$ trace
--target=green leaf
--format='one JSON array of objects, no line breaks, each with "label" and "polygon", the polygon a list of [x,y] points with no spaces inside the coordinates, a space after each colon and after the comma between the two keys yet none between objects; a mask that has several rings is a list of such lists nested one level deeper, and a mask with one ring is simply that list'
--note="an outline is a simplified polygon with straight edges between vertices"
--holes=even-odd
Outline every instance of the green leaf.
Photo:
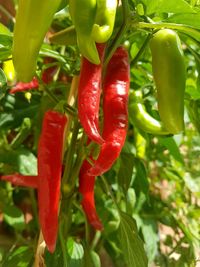
[{"label": "green leaf", "polygon": [[32,118],[36,117],[38,110],[39,103],[40,99],[40,95],[38,93],[34,94],[33,93],[30,102],[26,99],[23,93],[19,93],[14,95],[8,94],[6,94],[4,98],[0,100],[0,106],[4,108],[2,109],[0,113],[0,131],[10,130],[11,129],[19,127],[25,118]]},{"label": "green leaf", "polygon": [[136,192],[143,192],[146,196],[148,195],[149,187],[149,182],[148,182],[146,169],[143,163],[140,159],[135,159],[136,175],[134,181],[134,187],[136,190]]},{"label": "green leaf", "polygon": [[24,216],[21,210],[14,206],[11,206],[5,205],[3,209],[4,219],[8,224],[18,230],[23,230],[25,226]]},{"label": "green leaf", "polygon": [[37,159],[34,154],[27,149],[23,148],[21,149],[16,150],[18,151],[8,150],[10,151],[0,150],[0,162],[11,165],[15,170],[15,171],[25,175],[37,175]]},{"label": "green leaf", "polygon": [[[48,250],[45,251],[45,255],[44,255],[46,267],[59,267],[64,266],[63,260],[63,256],[61,247],[60,246],[60,242],[57,242],[56,248],[53,254],[48,251]],[[66,250],[66,255],[67,253],[67,248]]]},{"label": "green leaf", "polygon": [[84,254],[83,263],[82,267],[101,267],[101,264],[99,256],[95,251],[91,251],[91,250],[86,244],[84,247]]},{"label": "green leaf", "polygon": [[11,53],[11,48],[9,49],[4,47],[0,47],[0,61],[2,61],[8,59]]},{"label": "green leaf", "polygon": [[149,262],[153,262],[158,251],[158,246],[157,244],[159,240],[158,235],[158,234],[155,221],[150,219],[147,219],[142,222],[142,227],[141,225],[143,236],[144,236],[145,246],[147,253],[147,255]]},{"label": "green leaf", "polygon": [[34,117],[38,109],[38,105],[33,105],[31,106],[26,108],[16,109],[15,111],[3,112],[0,115],[0,130],[7,130],[10,128],[17,128],[22,123],[24,118],[27,117],[32,118],[30,117]]},{"label": "green leaf", "polygon": [[7,79],[5,74],[1,68],[0,69],[0,99],[4,97],[6,90],[5,91],[7,84]]},{"label": "green leaf", "polygon": [[188,14],[180,13],[182,14],[176,14],[171,16],[165,20],[165,21],[173,23],[183,24],[188,25],[194,27],[198,29],[200,29],[200,22],[199,24],[200,18],[200,13],[193,14],[189,13],[190,14],[186,13]]},{"label": "green leaf", "polygon": [[128,215],[122,212],[121,214],[120,212],[120,217],[121,219],[119,229],[119,233],[121,248],[126,262],[128,267],[147,267],[148,265],[147,257],[144,248],[143,243],[136,231],[137,231],[135,221]]},{"label": "green leaf", "polygon": [[83,258],[84,252],[83,246],[82,245],[77,243],[71,238],[69,238],[67,242],[67,247],[69,258],[69,267],[82,267]]},{"label": "green leaf", "polygon": [[182,0],[175,0],[177,1],[171,0],[149,0],[145,0],[141,1],[146,5],[146,13],[147,15],[155,13],[164,13],[162,12],[169,13],[195,13],[195,11],[186,1]]},{"label": "green leaf", "polygon": [[172,157],[179,162],[183,164],[184,164],[184,162],[182,156],[176,143],[173,137],[169,137],[161,138],[159,136],[159,142],[166,147],[169,151]]},{"label": "green leaf", "polygon": [[101,263],[99,255],[94,251],[90,251],[92,259],[94,266],[95,267],[101,267]]},{"label": "green leaf", "polygon": [[34,251],[28,247],[24,246],[22,246],[13,251],[12,249],[11,251],[8,255],[6,259],[3,263],[2,267],[14,267],[12,266],[19,267],[31,267],[33,263],[33,253]]},{"label": "green leaf", "polygon": [[0,210],[2,210],[3,206],[8,204],[10,199],[7,197],[7,192],[5,188],[1,187],[0,188]]},{"label": "green leaf", "polygon": [[10,36],[6,34],[0,34],[0,60],[4,60],[8,58],[9,58],[10,54],[11,56],[12,50],[11,52],[12,48],[12,36]]},{"label": "green leaf", "polygon": [[95,267],[91,256],[90,248],[87,246],[84,247],[84,251],[83,266],[81,267]]},{"label": "green leaf", "polygon": [[11,36],[12,35],[10,31],[6,26],[1,23],[0,24],[0,33],[4,35],[8,35]]},{"label": "green leaf", "polygon": [[120,158],[120,168],[118,174],[118,180],[119,184],[123,189],[125,194],[127,192],[128,188],[129,188],[133,173],[134,162],[134,158],[135,158],[133,154],[125,153],[121,153]]},{"label": "green leaf", "polygon": [[8,49],[11,49],[12,47],[12,36],[7,35],[3,34],[0,34],[0,48],[5,47]]},{"label": "green leaf", "polygon": [[195,178],[195,179],[191,177],[191,174],[187,172],[183,177],[184,180],[187,187],[191,192],[196,193],[200,192],[200,178]]},{"label": "green leaf", "polygon": [[200,92],[195,88],[192,86],[187,86],[186,89],[186,93],[190,95],[191,99],[196,100],[200,99]]},{"label": "green leaf", "polygon": [[127,192],[126,199],[126,209],[127,213],[131,215],[133,214],[136,202],[136,197],[135,190],[133,188],[129,188]]},{"label": "green leaf", "polygon": [[5,74],[1,68],[0,71],[0,90],[2,90],[7,84],[7,79]]},{"label": "green leaf", "polygon": [[58,52],[45,47],[46,46],[42,46],[42,49],[41,49],[39,54],[42,56],[54,58],[58,60],[59,62],[66,63],[66,61],[63,56],[61,56]]}]

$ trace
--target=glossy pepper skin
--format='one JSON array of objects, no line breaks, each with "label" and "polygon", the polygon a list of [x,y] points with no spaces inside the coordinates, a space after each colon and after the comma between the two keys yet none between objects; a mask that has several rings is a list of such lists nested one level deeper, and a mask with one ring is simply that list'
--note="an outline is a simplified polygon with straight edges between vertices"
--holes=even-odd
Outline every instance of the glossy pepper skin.
[{"label": "glossy pepper skin", "polygon": [[97,0],[97,10],[96,14],[95,23],[93,26],[92,32],[92,36],[97,43],[103,43],[108,41],[112,34],[115,22],[115,18],[117,7],[117,0]]},{"label": "glossy pepper skin", "polygon": [[152,67],[155,83],[157,90],[158,106],[158,110],[162,121],[167,130],[171,133],[176,134],[184,130],[184,95],[185,87],[186,75],[183,52],[181,47],[181,43],[177,33],[172,30],[168,29],[162,29],[155,33],[152,38],[150,42],[150,46],[152,55]]},{"label": "glossy pepper skin", "polygon": [[108,64],[104,81],[103,86],[103,110],[104,116],[103,133],[102,135],[105,142],[101,147],[99,155],[92,168],[87,173],[95,176],[100,175],[109,170],[117,158],[118,158],[125,141],[126,137],[127,130],[128,124],[128,96],[130,80],[129,67],[129,59],[127,51],[123,47],[119,47],[114,54]]},{"label": "glossy pepper skin", "polygon": [[[99,132],[98,118],[99,112],[99,108],[101,88],[101,80],[102,64],[96,65],[90,62],[85,58],[83,58],[81,67],[79,84],[78,89],[78,115],[81,123],[86,133],[91,140],[100,144],[104,142]],[[102,63],[104,54],[105,46],[104,44],[98,44],[97,46],[100,58]]]},{"label": "glossy pepper skin", "polygon": [[46,33],[53,19],[53,16],[61,3],[61,0],[23,0],[18,0],[18,9],[16,19],[16,23],[14,28],[13,47],[13,61],[15,69],[16,70],[18,79],[23,82],[30,82],[35,74],[37,64],[37,60],[38,54]]},{"label": "glossy pepper skin", "polygon": [[96,176],[90,176],[88,175],[88,171],[91,167],[90,163],[86,160],[85,159],[80,170],[79,177],[79,191],[82,195],[82,199],[81,204],[89,222],[96,230],[102,230],[103,226],[100,220],[96,211],[94,196],[94,189]]},{"label": "glossy pepper skin", "polygon": [[13,185],[20,186],[35,188],[39,187],[38,186],[38,177],[36,176],[31,176],[23,175],[18,173],[14,173],[16,174],[4,175],[0,176],[1,181],[2,180],[11,182]]},{"label": "glossy pepper skin", "polygon": [[145,106],[142,102],[142,95],[141,91],[132,91],[130,94],[129,99],[130,103],[129,108],[129,118],[132,124],[138,128],[139,129],[147,133],[157,135],[169,135],[169,133],[165,128],[162,122],[157,120],[150,115],[146,110]]},{"label": "glossy pepper skin", "polygon": [[77,36],[77,41],[80,51],[83,56],[84,57],[92,63],[95,64],[100,64],[100,61],[94,39],[92,37],[92,30],[95,19],[97,5],[96,0],[69,0],[69,9],[72,20],[76,30]]},{"label": "glossy pepper skin", "polygon": [[62,156],[63,144],[64,132],[67,121],[66,116],[55,111],[50,110],[45,113],[43,121],[42,130],[38,146],[38,192],[39,214],[39,219],[44,239],[46,243],[47,247],[50,252],[53,252],[55,249],[58,227],[58,212],[60,196],[60,190],[62,167]]}]

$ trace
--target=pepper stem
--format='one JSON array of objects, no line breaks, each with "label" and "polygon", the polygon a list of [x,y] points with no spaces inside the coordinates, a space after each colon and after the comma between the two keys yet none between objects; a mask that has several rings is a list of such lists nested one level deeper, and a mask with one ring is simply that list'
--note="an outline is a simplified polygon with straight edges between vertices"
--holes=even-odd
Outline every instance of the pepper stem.
[{"label": "pepper stem", "polygon": [[135,22],[131,25],[134,27],[140,28],[143,29],[147,28],[148,29],[160,29],[165,28],[177,30],[181,32],[182,32],[194,35],[194,36],[198,36],[200,39],[200,34],[198,30],[195,28],[194,27],[182,24],[170,23],[155,23],[139,22]]},{"label": "pepper stem", "polygon": [[151,37],[151,34],[148,34],[143,43],[140,49],[134,58],[131,60],[130,65],[131,68],[135,65],[144,51],[148,44]]},{"label": "pepper stem", "polygon": [[124,0],[120,1],[122,2],[123,20],[123,22],[120,28],[111,44],[108,49],[108,55],[106,57],[104,64],[104,69],[106,69],[107,65],[109,62],[115,51],[119,45],[123,37],[123,36],[127,29],[130,24],[130,12],[128,0]]}]

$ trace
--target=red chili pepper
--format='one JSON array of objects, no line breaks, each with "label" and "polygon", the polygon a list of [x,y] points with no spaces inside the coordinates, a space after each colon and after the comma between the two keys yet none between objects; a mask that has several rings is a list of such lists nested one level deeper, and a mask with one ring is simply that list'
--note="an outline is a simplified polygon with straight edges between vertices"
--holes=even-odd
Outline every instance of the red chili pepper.
[{"label": "red chili pepper", "polygon": [[[11,88],[10,92],[11,94],[15,94],[15,93],[39,88],[39,83],[36,77],[34,77],[31,82],[26,83],[22,82],[18,82],[13,88]],[[42,81],[46,84],[48,84],[52,82],[53,80],[53,78],[58,69],[58,66],[52,66],[47,68],[42,71]],[[44,59],[44,64],[48,64],[54,62],[55,60],[49,57],[48,57]]]},{"label": "red chili pepper", "polygon": [[42,81],[46,84],[48,84],[52,82],[53,80],[53,78],[58,69],[58,66],[52,66],[50,67],[45,69],[42,73]]},{"label": "red chili pepper", "polygon": [[94,165],[88,172],[88,174],[96,176],[101,175],[108,170],[109,170],[114,162],[118,157],[124,144],[126,137],[128,122],[128,95],[130,79],[129,68],[129,63],[128,54],[124,47],[119,47],[116,51],[108,64],[105,78],[103,86],[103,104],[104,120],[103,131],[102,135],[105,142],[101,147],[100,153]]},{"label": "red chili pepper", "polygon": [[10,93],[12,94],[16,94],[14,93],[25,91],[34,89],[38,89],[39,85],[39,83],[36,77],[34,77],[32,81],[27,83],[22,82],[18,82],[12,89],[11,87]]},{"label": "red chili pepper", "polygon": [[82,59],[82,61],[78,91],[78,115],[81,123],[86,133],[91,140],[101,144],[104,142],[99,132],[98,118],[99,110],[100,99],[101,87],[101,82],[102,62],[104,54],[105,48],[105,44],[98,44],[97,47],[101,63],[98,65],[93,64],[85,58]]},{"label": "red chili pepper", "polygon": [[[58,70],[58,66],[56,65],[55,65],[44,69],[42,73],[42,81],[46,84],[48,84],[52,82],[53,80],[54,75],[55,75]],[[55,59],[54,59],[50,57],[45,57],[44,60],[44,65],[55,62]]]},{"label": "red chili pepper", "polygon": [[63,141],[65,126],[67,122],[66,116],[55,111],[50,110],[45,113],[43,121],[42,131],[39,142],[38,149],[38,176],[25,176],[17,173],[10,175],[4,175],[0,177],[3,180],[9,181],[15,185],[31,187],[38,189],[38,197],[39,219],[44,239],[46,243],[48,250],[52,253],[55,249],[58,226],[58,212],[60,196],[60,187],[62,171],[62,157]]},{"label": "red chili pepper", "polygon": [[16,174],[6,175],[0,176],[0,179],[3,180],[11,182],[13,185],[29,187],[33,188],[37,188],[38,186],[38,177],[36,176],[31,176],[23,175],[18,173],[14,173]]},{"label": "red chili pepper", "polygon": [[86,160],[85,159],[80,170],[79,177],[79,192],[81,193],[83,198],[81,204],[89,222],[96,230],[102,230],[103,228],[102,224],[100,220],[96,211],[95,204],[94,196],[95,176],[90,176],[88,175],[88,171],[91,167],[90,163]]},{"label": "red chili pepper", "polygon": [[63,144],[64,132],[67,121],[66,116],[55,111],[50,111],[46,112],[44,116],[42,128],[42,132],[39,140],[38,151],[38,193],[39,215],[39,219],[44,239],[46,243],[48,250],[52,253],[55,249],[58,226],[58,211],[60,196],[60,190],[62,167],[62,156]]}]

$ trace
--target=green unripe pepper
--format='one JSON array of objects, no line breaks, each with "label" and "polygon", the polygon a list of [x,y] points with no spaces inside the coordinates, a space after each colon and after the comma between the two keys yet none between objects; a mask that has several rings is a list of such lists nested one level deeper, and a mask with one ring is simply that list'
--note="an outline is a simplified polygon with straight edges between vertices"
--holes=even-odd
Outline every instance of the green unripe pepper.
[{"label": "green unripe pepper", "polygon": [[74,24],[77,35],[77,41],[81,54],[92,63],[95,64],[100,64],[100,61],[98,53],[95,42],[92,36],[92,31],[95,20],[97,4],[96,0],[70,0],[69,3],[69,9],[73,24]]},{"label": "green unripe pepper", "polygon": [[144,131],[144,132],[156,135],[169,135],[169,131],[167,131],[162,122],[155,119],[149,114],[147,112],[142,99],[142,93],[139,91],[133,91],[130,93],[129,100],[129,116],[130,122],[140,130]]},{"label": "green unripe pepper", "polygon": [[16,23],[14,28],[13,47],[13,61],[15,69],[17,73],[18,79],[23,82],[30,82],[35,74],[37,63],[37,57],[39,53],[40,48],[42,44],[46,33],[53,19],[55,13],[61,4],[61,0],[18,0],[18,7],[16,19]]},{"label": "green unripe pepper", "polygon": [[162,29],[155,33],[152,38],[150,42],[150,47],[152,55],[152,67],[155,83],[157,90],[158,106],[158,110],[161,118],[167,130],[171,133],[176,134],[184,130],[184,94],[185,88],[186,74],[184,60],[184,55],[181,47],[181,43],[177,33],[172,30],[168,29]]},{"label": "green unripe pepper", "polygon": [[107,42],[110,37],[112,34],[115,22],[115,18],[117,7],[117,0],[97,0],[97,10],[96,14],[95,23],[93,26],[92,33],[92,35],[94,39],[97,43],[102,43]]}]

